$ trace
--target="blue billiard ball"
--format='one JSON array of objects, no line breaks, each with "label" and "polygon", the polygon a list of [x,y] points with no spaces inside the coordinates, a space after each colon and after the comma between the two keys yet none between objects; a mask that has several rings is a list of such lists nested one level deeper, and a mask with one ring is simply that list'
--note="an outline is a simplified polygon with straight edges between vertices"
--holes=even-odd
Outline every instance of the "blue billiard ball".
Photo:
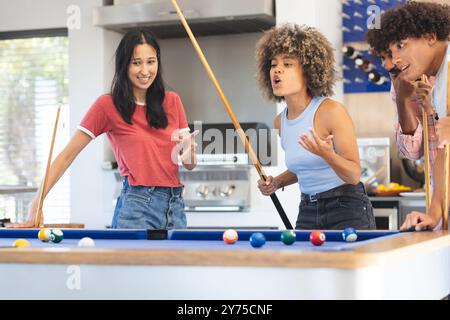
[{"label": "blue billiard ball", "polygon": [[257,232],[258,233],[253,233],[250,238],[250,243],[252,247],[257,248],[261,247],[266,243],[266,239],[263,233]]},{"label": "blue billiard ball", "polygon": [[357,234],[355,229],[351,227],[348,227],[344,229],[342,233],[343,240],[347,242],[353,242],[357,240]]}]

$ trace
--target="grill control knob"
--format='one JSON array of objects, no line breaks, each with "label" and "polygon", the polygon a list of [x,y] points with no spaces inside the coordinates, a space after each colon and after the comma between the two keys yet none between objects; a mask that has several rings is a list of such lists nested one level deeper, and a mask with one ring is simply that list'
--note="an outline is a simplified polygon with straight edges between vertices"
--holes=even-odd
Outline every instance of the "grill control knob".
[{"label": "grill control knob", "polygon": [[228,185],[226,186],[221,188],[220,191],[220,196],[225,197],[229,197],[233,192],[235,188],[235,186],[233,185]]},{"label": "grill control knob", "polygon": [[208,194],[209,192],[208,187],[204,185],[199,185],[201,186],[197,187],[196,191],[196,195],[199,197],[205,198]]}]

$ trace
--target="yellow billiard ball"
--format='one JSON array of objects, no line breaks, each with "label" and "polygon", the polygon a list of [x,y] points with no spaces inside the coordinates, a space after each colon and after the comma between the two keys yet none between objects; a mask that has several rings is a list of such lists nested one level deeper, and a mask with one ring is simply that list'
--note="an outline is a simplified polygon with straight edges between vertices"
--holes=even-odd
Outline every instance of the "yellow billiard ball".
[{"label": "yellow billiard ball", "polygon": [[51,234],[51,229],[47,228],[41,228],[38,233],[38,239],[44,242],[48,242],[52,239]]},{"label": "yellow billiard ball", "polygon": [[28,241],[24,239],[18,239],[14,241],[12,245],[13,247],[18,248],[29,247],[30,245],[29,241]]}]

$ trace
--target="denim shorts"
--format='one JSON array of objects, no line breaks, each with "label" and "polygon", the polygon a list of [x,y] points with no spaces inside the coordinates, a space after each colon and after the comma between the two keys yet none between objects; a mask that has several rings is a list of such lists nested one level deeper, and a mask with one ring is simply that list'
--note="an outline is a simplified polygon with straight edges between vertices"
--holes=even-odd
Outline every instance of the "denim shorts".
[{"label": "denim shorts", "polygon": [[373,212],[373,208],[362,183],[356,185],[346,184],[318,194],[313,196],[306,195],[302,195],[302,200],[299,207],[299,212],[296,224],[296,229],[323,229],[330,230],[343,229],[347,227],[351,227],[361,230],[370,230],[376,228]]},{"label": "denim shorts", "polygon": [[187,225],[186,216],[184,210],[184,202],[182,196],[183,187],[158,187],[136,186],[129,186],[127,177],[125,177],[121,193],[117,200],[112,223],[112,228],[152,229],[184,229]]}]

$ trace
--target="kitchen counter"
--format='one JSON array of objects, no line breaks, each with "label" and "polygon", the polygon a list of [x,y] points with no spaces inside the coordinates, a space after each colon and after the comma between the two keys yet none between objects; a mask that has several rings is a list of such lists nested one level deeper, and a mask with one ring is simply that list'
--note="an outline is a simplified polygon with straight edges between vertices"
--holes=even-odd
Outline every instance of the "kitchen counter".
[{"label": "kitchen counter", "polygon": [[399,197],[381,197],[371,196],[369,198],[375,211],[378,209],[396,209],[398,214],[398,228],[402,225],[407,215],[408,214],[413,211],[425,212],[426,206],[426,201],[425,196],[411,197],[397,196]]}]

